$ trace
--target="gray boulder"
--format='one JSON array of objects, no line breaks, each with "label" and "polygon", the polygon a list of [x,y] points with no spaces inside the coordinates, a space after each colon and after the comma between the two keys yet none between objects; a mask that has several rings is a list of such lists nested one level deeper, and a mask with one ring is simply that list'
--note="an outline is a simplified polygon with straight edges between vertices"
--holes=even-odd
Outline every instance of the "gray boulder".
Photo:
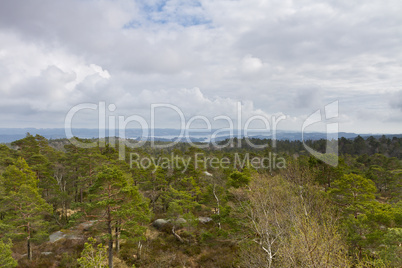
[{"label": "gray boulder", "polygon": [[83,239],[83,237],[78,231],[74,231],[70,230],[66,233],[62,232],[63,231],[58,231],[54,233],[53,233],[49,236],[49,240],[52,244],[53,243],[61,239],[78,240]]},{"label": "gray boulder", "polygon": [[49,236],[50,243],[51,242],[53,243],[63,238],[65,238],[65,234],[63,232],[59,231],[58,231],[54,233]]},{"label": "gray boulder", "polygon": [[212,221],[213,219],[209,217],[198,217],[198,221],[201,223],[205,224]]},{"label": "gray boulder", "polygon": [[158,229],[162,228],[164,226],[170,222],[164,219],[158,219],[156,220],[152,223],[152,226]]},{"label": "gray boulder", "polygon": [[178,218],[175,222],[175,224],[184,224],[188,222],[183,218]]}]

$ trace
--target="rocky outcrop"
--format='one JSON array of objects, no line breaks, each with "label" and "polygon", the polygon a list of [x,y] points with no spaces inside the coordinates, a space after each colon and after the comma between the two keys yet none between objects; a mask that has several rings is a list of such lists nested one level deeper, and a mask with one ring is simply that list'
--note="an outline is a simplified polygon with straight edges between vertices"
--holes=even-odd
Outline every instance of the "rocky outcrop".
[{"label": "rocky outcrop", "polygon": [[209,217],[198,217],[198,221],[201,223],[205,224],[210,222],[214,220],[213,219]]},{"label": "rocky outcrop", "polygon": [[169,223],[169,221],[164,219],[159,219],[155,220],[152,224],[152,226],[158,229],[162,229],[163,227]]},{"label": "rocky outcrop", "polygon": [[92,227],[96,221],[88,221],[86,222],[80,223],[79,225],[73,228],[71,228],[67,230],[59,231],[53,233],[49,236],[49,240],[52,244],[53,243],[61,239],[68,239],[72,240],[83,239],[83,233],[84,231],[88,231],[90,227]]}]

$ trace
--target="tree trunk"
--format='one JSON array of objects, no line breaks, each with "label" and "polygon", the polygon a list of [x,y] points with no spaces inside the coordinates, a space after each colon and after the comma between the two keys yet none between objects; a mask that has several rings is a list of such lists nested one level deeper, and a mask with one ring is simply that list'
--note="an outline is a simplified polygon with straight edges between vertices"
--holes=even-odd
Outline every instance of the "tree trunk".
[{"label": "tree trunk", "polygon": [[113,268],[113,240],[111,239],[109,240],[108,251],[108,258],[109,268]]},{"label": "tree trunk", "polygon": [[27,228],[28,235],[27,238],[27,252],[28,250],[27,255],[29,260],[33,259],[32,258],[31,246],[30,239],[30,224],[28,221]]},{"label": "tree trunk", "polygon": [[138,247],[137,254],[138,252],[137,256],[138,255],[137,259],[141,259],[142,247],[141,241],[139,241],[138,243]]},{"label": "tree trunk", "polygon": [[109,268],[113,268],[113,244],[112,227],[112,223],[111,216],[110,207],[108,207],[107,212],[108,218],[107,222],[109,238],[108,247],[108,258]]},{"label": "tree trunk", "polygon": [[67,201],[63,200],[63,213],[65,217],[65,222],[68,223],[68,219],[67,210],[66,202]]},{"label": "tree trunk", "polygon": [[74,196],[74,201],[77,202],[78,198],[78,187],[76,183],[74,181],[74,185],[73,186],[75,191]]},{"label": "tree trunk", "polygon": [[120,229],[118,224],[117,223],[115,230],[115,243],[116,251],[118,254],[120,247],[119,241],[120,233]]},{"label": "tree trunk", "polygon": [[181,242],[183,243],[185,241],[175,232],[175,228],[173,225],[172,232],[173,234],[176,238],[177,239]]},{"label": "tree trunk", "polygon": [[328,188],[331,188],[331,180],[330,176],[326,177],[328,178]]},{"label": "tree trunk", "polygon": [[[216,186],[214,183],[213,188],[213,194],[216,200],[217,204],[217,215],[220,216],[220,201],[217,195],[216,194],[216,190],[215,192]],[[221,224],[219,219],[218,226],[220,230],[221,228]]]},{"label": "tree trunk", "polygon": [[30,237],[28,237],[27,240],[27,255],[29,260],[33,259],[32,258],[31,249]]}]

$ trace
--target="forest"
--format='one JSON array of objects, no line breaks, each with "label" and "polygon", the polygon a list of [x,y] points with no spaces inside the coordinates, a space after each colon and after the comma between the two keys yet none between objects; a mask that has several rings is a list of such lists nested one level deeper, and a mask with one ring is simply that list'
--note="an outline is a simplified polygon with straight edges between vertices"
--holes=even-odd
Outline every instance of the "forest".
[{"label": "forest", "polygon": [[[310,155],[305,149],[301,141],[277,140],[275,146],[272,140],[250,139],[251,144],[268,145],[257,149],[244,139],[222,140],[222,147],[207,145],[195,147],[187,143],[181,143],[161,149],[155,148],[148,143],[138,148],[125,148],[125,160],[120,160],[115,138],[101,141],[96,139],[78,139],[82,143],[96,143],[100,146],[81,148],[73,145],[66,139],[48,140],[41,136],[28,134],[25,138],[6,144],[0,144],[0,267],[324,267],[402,267],[402,138],[373,137],[348,139],[344,138],[328,142],[337,146],[339,152],[338,165],[332,166]],[[325,154],[327,140],[310,140],[305,144]],[[327,154],[329,158],[338,156]]]}]

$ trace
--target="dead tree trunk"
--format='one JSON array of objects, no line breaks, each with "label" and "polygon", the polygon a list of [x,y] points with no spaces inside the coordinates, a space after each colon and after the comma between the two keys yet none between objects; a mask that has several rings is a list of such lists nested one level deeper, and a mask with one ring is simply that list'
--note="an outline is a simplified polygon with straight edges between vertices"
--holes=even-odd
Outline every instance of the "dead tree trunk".
[{"label": "dead tree trunk", "polygon": [[172,232],[173,234],[176,238],[177,239],[181,242],[184,243],[184,240],[175,232],[175,228],[173,225]]}]

